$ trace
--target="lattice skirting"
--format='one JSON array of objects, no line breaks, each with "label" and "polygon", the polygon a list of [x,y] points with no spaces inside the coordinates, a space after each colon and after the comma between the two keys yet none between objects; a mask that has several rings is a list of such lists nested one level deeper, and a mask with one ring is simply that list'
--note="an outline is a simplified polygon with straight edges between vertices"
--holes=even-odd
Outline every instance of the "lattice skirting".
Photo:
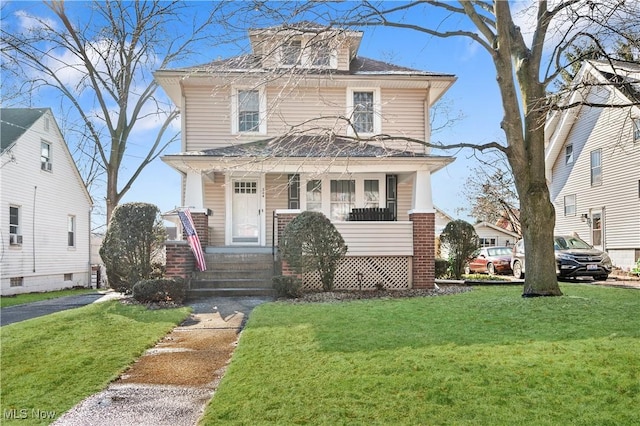
[{"label": "lattice skirting", "polygon": [[[382,257],[360,256],[344,258],[336,273],[334,284],[335,290],[370,290],[375,289],[378,283],[382,284],[385,289],[404,289],[411,288],[411,256],[386,256]],[[318,272],[304,274],[303,287],[308,290],[323,289]],[[362,274],[360,283],[358,273]]]}]

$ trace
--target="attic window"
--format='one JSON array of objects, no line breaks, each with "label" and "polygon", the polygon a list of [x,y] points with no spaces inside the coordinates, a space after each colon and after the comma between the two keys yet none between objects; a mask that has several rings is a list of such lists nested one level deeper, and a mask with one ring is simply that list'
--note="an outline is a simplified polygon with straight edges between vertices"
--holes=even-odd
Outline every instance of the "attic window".
[{"label": "attic window", "polygon": [[300,40],[292,40],[282,45],[282,52],[281,61],[282,65],[291,66],[299,65],[302,51],[302,45]]},{"label": "attic window", "polygon": [[565,146],[565,164],[571,164],[574,162],[573,149],[573,145],[571,144]]},{"label": "attic window", "polygon": [[315,47],[312,60],[312,65],[315,67],[331,67],[332,50],[328,43],[323,42],[321,43],[317,43],[313,45]]},{"label": "attic window", "polygon": [[52,171],[51,154],[51,146],[49,143],[42,141],[41,144],[41,169],[47,171]]},{"label": "attic window", "polygon": [[633,138],[634,142],[640,142],[640,118],[637,118],[633,119]]}]

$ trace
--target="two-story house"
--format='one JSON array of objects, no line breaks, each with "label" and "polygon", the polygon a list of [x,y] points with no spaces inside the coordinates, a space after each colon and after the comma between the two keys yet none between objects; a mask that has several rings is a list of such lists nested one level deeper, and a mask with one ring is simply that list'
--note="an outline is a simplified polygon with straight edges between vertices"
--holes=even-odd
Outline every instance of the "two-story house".
[{"label": "two-story house", "polygon": [[575,89],[565,104],[575,106],[551,114],[546,125],[547,144],[546,151],[546,173],[552,201],[556,211],[556,234],[576,234],[595,247],[608,252],[615,266],[627,269],[632,268],[640,257],[640,106],[640,67],[637,63],[594,61],[585,61],[572,84]]},{"label": "two-story house", "polygon": [[373,287],[376,281],[392,288],[404,286],[433,286],[434,228],[435,211],[431,193],[431,175],[452,161],[451,157],[432,155],[429,147],[419,141],[430,143],[430,108],[456,80],[454,75],[416,70],[358,56],[363,32],[328,28],[313,23],[249,30],[252,53],[191,67],[158,70],[154,77],[182,112],[182,152],[163,156],[163,161],[183,175],[182,201],[194,215],[210,213],[200,234],[207,252],[213,252],[215,247],[277,247],[278,231],[300,211],[311,210],[323,212],[342,234],[348,246],[348,258],[335,286],[347,285],[359,271],[365,286]]},{"label": "two-story house", "polygon": [[0,112],[1,127],[0,180],[0,201],[1,215],[0,233],[1,295],[57,290],[77,286],[88,286],[91,278],[90,251],[90,220],[92,201],[50,109],[2,108]]}]

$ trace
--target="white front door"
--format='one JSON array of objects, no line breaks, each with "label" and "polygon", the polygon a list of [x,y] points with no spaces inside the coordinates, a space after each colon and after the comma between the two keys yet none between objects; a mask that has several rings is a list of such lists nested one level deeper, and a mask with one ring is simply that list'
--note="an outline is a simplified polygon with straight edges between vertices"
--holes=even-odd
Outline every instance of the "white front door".
[{"label": "white front door", "polygon": [[600,250],[604,250],[605,229],[604,224],[604,213],[602,209],[596,210],[591,210],[591,244],[595,248]]},{"label": "white front door", "polygon": [[258,245],[261,241],[261,225],[260,210],[261,212],[260,181],[258,178],[233,178],[231,181],[231,216],[232,220],[231,227],[231,244],[243,244]]}]

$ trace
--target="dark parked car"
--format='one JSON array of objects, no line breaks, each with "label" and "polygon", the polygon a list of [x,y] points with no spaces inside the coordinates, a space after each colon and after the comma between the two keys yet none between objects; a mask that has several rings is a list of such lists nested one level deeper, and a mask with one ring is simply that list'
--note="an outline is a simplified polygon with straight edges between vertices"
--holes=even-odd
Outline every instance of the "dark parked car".
[{"label": "dark parked car", "polygon": [[508,247],[487,247],[480,249],[475,258],[469,262],[465,269],[465,274],[474,273],[487,273],[491,275],[503,273],[511,273],[511,265],[512,249]]},{"label": "dark parked car", "polygon": [[[593,247],[579,238],[574,236],[554,236],[554,244],[556,263],[556,271],[558,278],[569,278],[585,276],[590,276],[597,280],[606,280],[612,269],[612,264],[608,254]],[[513,274],[516,278],[520,278],[524,277],[525,271],[525,261],[523,240],[521,240],[514,246],[513,253],[513,257],[511,263]]]}]

